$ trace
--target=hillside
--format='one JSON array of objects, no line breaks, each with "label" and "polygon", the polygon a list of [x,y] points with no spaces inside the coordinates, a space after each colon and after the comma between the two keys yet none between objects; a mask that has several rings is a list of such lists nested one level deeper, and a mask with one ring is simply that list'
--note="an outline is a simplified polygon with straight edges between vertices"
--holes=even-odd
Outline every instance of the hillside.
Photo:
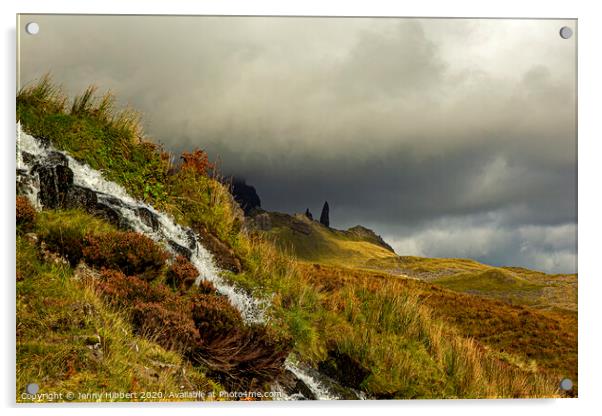
[{"label": "hillside", "polygon": [[329,228],[300,214],[292,215],[262,211],[253,217],[253,224],[275,240],[280,249],[291,253],[304,263],[308,274],[320,276],[314,280],[327,287],[353,283],[395,279],[420,297],[424,304],[429,306],[434,315],[458,328],[464,334],[474,338],[498,353],[505,360],[524,367],[536,366],[559,375],[568,374],[573,380],[577,380],[577,278],[576,274],[552,275],[519,267],[493,267],[470,259],[432,258],[400,256],[374,239],[376,234],[369,230],[361,234]]},{"label": "hillside", "polygon": [[[111,96],[97,97],[90,88],[67,105],[67,99],[47,78],[18,92],[16,116],[24,132],[18,138],[17,205],[17,396],[32,379],[40,384],[42,393],[50,390],[94,392],[158,390],[172,394],[184,368],[187,378],[186,389],[225,392],[279,392],[293,398],[453,398],[554,397],[577,394],[558,391],[558,378],[569,375],[576,384],[576,314],[565,317],[468,294],[460,294],[392,271],[401,259],[374,234],[359,226],[342,232],[284,214],[266,213],[252,228],[202,149],[174,156],[142,135],[135,113],[114,111]],[[94,305],[94,313],[79,312],[77,298]],[[35,289],[46,278],[53,282],[46,291]],[[148,377],[140,372],[149,367]]]},{"label": "hillside", "polygon": [[365,270],[382,271],[392,275],[422,280],[454,291],[483,296],[542,309],[554,308],[577,311],[577,278],[576,274],[552,275],[519,267],[498,267],[486,265],[470,259],[438,258],[431,258],[397,255],[392,248],[373,231],[361,226],[352,227],[348,230],[339,230],[327,227],[301,214],[291,215],[261,210],[254,212],[248,221],[252,227],[262,231],[277,244],[280,249],[293,255],[300,261],[325,265],[347,267]]},{"label": "hillside", "polygon": [[451,290],[503,300],[510,303],[526,305],[541,309],[560,309],[575,312],[577,308],[577,274],[562,274],[552,275],[519,267],[498,267],[487,265],[468,259],[430,258],[406,256],[399,256],[385,259],[372,260],[366,264],[370,269],[385,271],[390,274],[408,277],[426,281]]},{"label": "hillside", "polygon": [[375,261],[384,262],[397,257],[393,249],[379,236],[372,231],[359,225],[346,230],[338,230],[324,226],[317,221],[310,219],[302,214],[291,215],[282,213],[261,210],[254,212],[248,220],[251,226],[264,232],[283,250],[289,252],[302,261],[315,262],[326,264],[345,266],[362,267]]}]

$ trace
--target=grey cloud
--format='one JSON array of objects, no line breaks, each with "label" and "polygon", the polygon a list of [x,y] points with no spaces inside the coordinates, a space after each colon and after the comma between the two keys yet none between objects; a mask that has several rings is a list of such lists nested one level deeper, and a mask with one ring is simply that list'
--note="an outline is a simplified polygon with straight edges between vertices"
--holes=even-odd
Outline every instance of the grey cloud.
[{"label": "grey cloud", "polygon": [[405,236],[389,235],[384,236],[397,251],[439,257],[475,258],[485,263],[503,266],[522,264],[527,264],[536,269],[554,273],[571,273],[577,271],[577,230],[575,224],[564,224],[553,226],[522,226],[506,228],[492,226],[490,222],[479,224],[456,219],[447,218],[433,223],[418,230],[405,230]]}]

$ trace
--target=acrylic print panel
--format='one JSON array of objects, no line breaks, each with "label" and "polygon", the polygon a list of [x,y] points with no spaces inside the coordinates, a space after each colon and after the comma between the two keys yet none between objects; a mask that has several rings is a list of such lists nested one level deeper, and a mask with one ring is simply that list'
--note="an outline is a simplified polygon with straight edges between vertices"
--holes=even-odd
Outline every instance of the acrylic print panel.
[{"label": "acrylic print panel", "polygon": [[577,396],[576,20],[499,19],[22,15],[18,19],[17,165],[16,189],[17,402],[280,400],[573,397]]}]

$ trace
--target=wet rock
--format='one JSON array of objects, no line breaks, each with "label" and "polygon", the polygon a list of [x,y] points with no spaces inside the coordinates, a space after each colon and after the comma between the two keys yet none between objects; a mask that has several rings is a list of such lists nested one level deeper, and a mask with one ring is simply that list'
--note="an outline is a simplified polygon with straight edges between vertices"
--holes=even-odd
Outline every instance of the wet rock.
[{"label": "wet rock", "polygon": [[279,384],[287,395],[297,397],[301,400],[316,400],[318,399],[312,391],[307,385],[307,384],[297,377],[294,373],[287,369],[285,369],[282,376],[281,376],[278,381]]},{"label": "wet rock", "polygon": [[310,400],[317,400],[317,398],[315,395],[307,385],[302,380],[298,379],[297,379],[294,387],[296,391],[298,391],[305,399]]},{"label": "wet rock", "polygon": [[101,218],[107,221],[122,230],[130,230],[131,228],[127,220],[123,217],[119,211],[108,204],[103,202],[98,202],[90,212],[93,215]]},{"label": "wet rock", "polygon": [[34,155],[30,153],[23,151],[22,150],[21,154],[23,161],[26,165],[31,165],[36,163],[37,159],[38,158]]},{"label": "wet rock", "polygon": [[213,255],[216,262],[219,267],[239,274],[242,270],[242,265],[241,261],[230,247],[216,237],[203,225],[198,225],[195,229],[199,235],[201,244]]},{"label": "wet rock", "polygon": [[190,249],[179,244],[172,240],[168,240],[168,243],[171,249],[176,252],[176,254],[183,256],[188,260],[190,260],[192,253]]},{"label": "wet rock", "polygon": [[67,157],[63,154],[59,152],[53,151],[54,152],[49,152],[45,159],[44,163],[48,165],[57,165],[68,166],[68,161]]},{"label": "wet rock", "polygon": [[38,174],[40,190],[38,197],[39,201],[44,208],[53,209],[62,207],[65,201],[67,194],[73,183],[73,173],[70,168],[62,164],[53,165],[49,164],[38,164],[33,167],[32,172]]},{"label": "wet rock", "polygon": [[51,143],[50,139],[44,136],[36,136],[38,143],[41,147],[46,148],[46,149],[50,147]]},{"label": "wet rock", "polygon": [[140,207],[136,209],[136,213],[143,223],[149,227],[156,232],[159,227],[159,222],[157,216],[150,210],[144,207]]},{"label": "wet rock", "polygon": [[355,389],[359,389],[363,381],[370,375],[370,371],[365,368],[359,361],[351,357],[347,354],[337,351],[330,351],[326,360],[319,363],[318,368],[320,372],[328,376],[342,384],[344,386],[350,387]]},{"label": "wet rock", "polygon": [[34,188],[34,179],[26,170],[22,169],[16,169],[16,195],[28,195],[32,193]]},{"label": "wet rock", "polygon": [[302,395],[305,400],[317,400],[318,398],[312,391],[305,382],[300,379],[295,377],[295,382],[293,386],[292,387],[292,392],[288,394],[293,394],[297,393]]},{"label": "wet rock", "polygon": [[110,195],[102,193],[103,194],[100,193],[98,194],[103,196],[99,199],[103,201],[106,204],[110,206],[118,207],[122,207],[124,205],[122,201],[119,199]]},{"label": "wet rock", "polygon": [[89,212],[93,212],[98,202],[98,200],[95,192],[90,189],[76,185],[74,185],[68,188],[65,199],[61,207],[69,209],[76,208],[81,208]]},{"label": "wet rock", "polygon": [[196,236],[193,230],[189,229],[186,232],[186,234],[188,242],[188,247],[192,250],[196,249],[197,243]]}]

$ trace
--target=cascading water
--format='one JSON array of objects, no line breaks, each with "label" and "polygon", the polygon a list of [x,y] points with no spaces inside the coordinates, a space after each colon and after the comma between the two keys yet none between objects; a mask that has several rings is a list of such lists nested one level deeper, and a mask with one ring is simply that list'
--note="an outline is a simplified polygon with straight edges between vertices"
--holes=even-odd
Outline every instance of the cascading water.
[{"label": "cascading water", "polygon": [[[225,282],[214,263],[212,255],[199,243],[197,235],[189,229],[179,226],[166,214],[156,211],[152,206],[135,200],[119,185],[103,178],[101,173],[77,161],[64,152],[59,152],[67,157],[69,167],[73,172],[73,180],[74,184],[91,190],[95,192],[99,201],[111,207],[127,220],[127,224],[135,231],[147,235],[155,241],[163,243],[168,250],[175,254],[173,244],[190,249],[191,254],[190,260],[200,273],[197,280],[204,279],[211,281],[220,293],[227,296],[232,305],[240,311],[245,321],[249,323],[262,323],[264,319],[264,306],[262,302],[252,297],[243,291]],[[17,141],[18,153],[17,168],[30,173],[32,166],[25,162],[21,152],[25,152],[35,157],[42,160],[52,152],[58,152],[51,147],[41,145],[34,137],[22,132],[18,124],[18,137]],[[158,225],[155,229],[142,219],[140,214],[141,209],[151,213],[157,221]],[[36,206],[40,206],[35,185],[28,196]]]},{"label": "cascading water", "polygon": [[308,371],[301,368],[289,360],[285,361],[285,368],[292,373],[307,386],[318,399],[323,400],[333,400],[340,399],[340,397],[332,392],[321,382],[317,378],[310,375]]},{"label": "cascading water", "polygon": [[[60,154],[65,157],[72,172],[74,185],[93,191],[99,201],[120,214],[130,228],[151,238],[155,241],[164,244],[167,249],[175,255],[183,247],[190,255],[190,260],[200,274],[196,280],[205,279],[211,282],[219,292],[227,297],[232,305],[240,311],[243,318],[247,323],[264,323],[266,302],[255,298],[249,294],[225,281],[220,274],[220,269],[216,266],[212,255],[201,243],[196,233],[175,223],[167,214],[159,212],[149,205],[135,200],[119,185],[103,178],[102,173],[74,159],[67,153],[56,150],[48,143],[44,143],[30,135],[24,133],[17,123],[17,165],[18,179],[24,180],[25,193],[35,207],[40,209],[39,192],[40,188],[39,179],[32,169],[36,163],[41,163],[53,154]],[[326,387],[306,370],[287,360],[285,367],[308,387],[317,399],[328,400],[341,398]],[[150,214],[155,220],[153,224],[149,224],[142,213]],[[284,395],[283,399],[297,399],[299,395]]]}]

